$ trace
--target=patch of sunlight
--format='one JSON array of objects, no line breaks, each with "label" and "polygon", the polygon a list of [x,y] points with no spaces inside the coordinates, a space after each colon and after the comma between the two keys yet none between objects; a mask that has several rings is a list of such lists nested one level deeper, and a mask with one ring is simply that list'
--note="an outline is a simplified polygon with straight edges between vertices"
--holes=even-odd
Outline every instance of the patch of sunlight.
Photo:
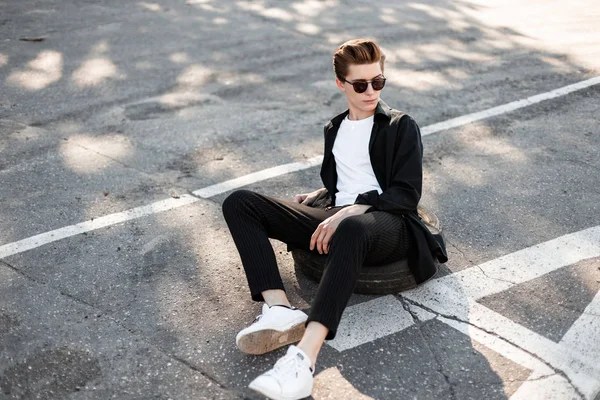
[{"label": "patch of sunlight", "polygon": [[435,7],[426,4],[418,3],[408,3],[407,5],[408,7],[425,13],[432,17],[442,19],[446,18],[445,17],[444,13]]},{"label": "patch of sunlight", "polygon": [[72,76],[72,80],[79,88],[99,86],[104,81],[108,79],[117,77],[117,69],[113,62],[106,58],[95,58],[83,62],[81,66],[74,71]]},{"label": "patch of sunlight", "polygon": [[419,31],[422,29],[421,25],[417,24],[418,23],[414,23],[410,22],[412,23],[405,23],[404,26],[407,29],[414,31]]},{"label": "patch of sunlight", "polygon": [[584,275],[580,279],[580,281],[587,290],[592,293],[598,293],[598,283],[600,283],[600,257],[596,257],[594,258],[590,258],[583,260],[578,263],[583,269],[580,275]]},{"label": "patch of sunlight", "polygon": [[[526,156],[522,150],[508,142],[507,139],[489,136],[480,140],[474,141],[466,137],[462,137],[458,138],[463,142],[464,146],[480,156],[500,156],[505,160],[516,163],[521,163],[526,161]],[[478,131],[480,132],[483,127],[481,125]]]},{"label": "patch of sunlight", "polygon": [[247,11],[251,11],[264,17],[274,19],[287,22],[295,20],[293,16],[290,12],[279,8],[267,8],[263,5],[252,2],[246,1],[238,1],[236,4],[242,9]]},{"label": "patch of sunlight", "polygon": [[465,70],[454,68],[448,68],[444,70],[444,72],[453,78],[460,79],[458,80],[466,79],[470,76],[469,75]]},{"label": "patch of sunlight", "polygon": [[463,88],[459,81],[449,80],[444,71],[437,71],[433,70],[429,71],[418,71],[410,69],[397,69],[392,67],[386,66],[385,71],[385,75],[389,82],[397,86],[403,87],[422,92],[431,90],[437,87],[444,87],[448,89],[454,88],[457,89]]},{"label": "patch of sunlight", "polygon": [[216,12],[221,13],[225,13],[230,11],[226,8],[218,8],[211,4],[197,4],[196,7],[202,10],[211,12],[215,13]]},{"label": "patch of sunlight", "polygon": [[93,46],[90,52],[96,55],[100,55],[108,51],[109,51],[109,45],[107,41],[103,40]]},{"label": "patch of sunlight", "polygon": [[214,24],[219,25],[227,24],[229,21],[228,19],[221,17],[217,17],[212,20]]},{"label": "patch of sunlight", "polygon": [[8,56],[1,53],[0,54],[0,66],[3,66],[7,64],[8,62],[9,57]]},{"label": "patch of sunlight", "polygon": [[59,151],[66,165],[72,170],[77,173],[84,174],[90,174],[99,172],[108,166],[113,162],[108,158],[117,159],[125,159],[132,151],[132,146],[126,136],[116,134],[101,136],[79,135],[71,136],[68,141],[64,141],[61,145]]},{"label": "patch of sunlight", "polygon": [[347,34],[343,33],[344,34],[330,33],[325,33],[325,35],[327,42],[331,44],[338,45],[345,42],[348,38]]},{"label": "patch of sunlight", "polygon": [[61,53],[53,50],[46,50],[38,54],[38,56],[27,64],[27,69],[11,73],[7,79],[7,83],[14,86],[18,86],[30,90],[40,90],[57,81],[62,77],[63,61],[63,57]]},{"label": "patch of sunlight", "polygon": [[563,60],[545,56],[539,56],[540,60],[547,64],[562,70],[568,70],[569,66],[568,63]]},{"label": "patch of sunlight", "polygon": [[238,73],[226,72],[222,72],[217,76],[216,81],[221,84],[227,85],[242,84],[260,84],[265,83],[265,79],[261,76],[257,74],[253,73],[244,73],[242,74]]},{"label": "patch of sunlight", "polygon": [[220,102],[220,98],[217,96],[192,92],[173,92],[158,96],[158,99],[160,103],[171,108],[181,108],[190,106],[208,101],[216,102]]},{"label": "patch of sunlight", "polygon": [[56,131],[60,132],[64,137],[69,136],[75,134],[76,134],[81,131],[82,128],[80,123],[76,122],[72,120],[63,120],[56,123]]},{"label": "patch of sunlight", "polygon": [[395,24],[399,22],[397,18],[395,16],[387,14],[383,14],[379,16],[379,19],[384,22],[390,24]]},{"label": "patch of sunlight", "polygon": [[[156,312],[176,337],[199,337],[203,339],[211,339],[216,335],[220,335],[231,328],[231,319],[239,310],[240,296],[247,295],[247,290],[238,290],[243,284],[243,274],[232,266],[241,265],[228,229],[224,221],[218,204],[211,204],[207,201],[200,201],[191,206],[183,207],[163,213],[155,214],[156,231],[164,233],[157,239],[149,240],[143,250],[144,255],[163,251],[167,247],[175,259],[185,263],[179,269],[180,273],[163,274],[154,281],[154,287],[158,296]],[[207,324],[199,323],[197,313],[185,311],[191,302],[200,307],[208,305],[214,312],[218,309],[225,318],[214,319],[215,323]],[[251,306],[249,300],[246,305]]]},{"label": "patch of sunlight", "polygon": [[471,188],[485,185],[486,181],[486,173],[477,165],[471,165],[468,160],[458,160],[460,159],[446,157],[444,160],[444,168],[452,172],[452,179],[460,183],[466,187],[470,187]]},{"label": "patch of sunlight", "polygon": [[158,12],[162,11],[162,7],[157,3],[138,2],[138,6],[139,5],[144,8],[151,11]]},{"label": "patch of sunlight", "polygon": [[175,52],[177,53],[173,53],[169,56],[169,60],[175,63],[185,63],[189,61],[189,57],[188,56],[185,52]]},{"label": "patch of sunlight", "polygon": [[82,63],[73,73],[71,77],[72,82],[79,88],[84,88],[97,86],[101,84],[107,79],[116,78],[122,79],[124,77],[119,75],[116,65],[105,55],[111,48],[106,40],[103,40],[94,45],[91,49],[87,60]]},{"label": "patch of sunlight", "polygon": [[[490,0],[474,0],[468,5],[456,4],[457,9],[466,16],[472,18],[475,23],[484,25],[490,29],[510,29],[517,33],[510,37],[516,43],[521,44],[526,43],[532,48],[554,53],[563,53],[570,56],[570,61],[591,68],[598,68],[600,64],[600,52],[598,44],[600,40],[600,30],[596,28],[600,12],[586,1],[572,2],[562,2],[558,1],[548,2],[538,1],[534,2]],[[471,7],[472,3],[482,5],[478,7]],[[520,9],[518,13],[514,12],[516,6]]]},{"label": "patch of sunlight", "polygon": [[350,383],[341,373],[337,367],[331,367],[322,371],[315,376],[312,397],[315,400],[343,400],[347,399],[360,400],[373,400],[373,398],[363,394]]},{"label": "patch of sunlight", "polygon": [[198,64],[194,64],[186,68],[177,78],[177,82],[179,85],[196,87],[203,85],[210,80],[211,76],[215,73],[210,69]]},{"label": "patch of sunlight", "polygon": [[310,17],[317,17],[328,8],[330,8],[338,5],[338,1],[326,1],[306,0],[306,1],[294,3],[290,6],[300,15]]},{"label": "patch of sunlight", "polygon": [[54,9],[44,9],[46,10],[38,9],[32,9],[34,10],[30,10],[24,11],[24,15],[37,14],[44,14],[46,15],[51,14],[55,14],[57,11]]},{"label": "patch of sunlight", "polygon": [[296,26],[296,30],[302,33],[304,33],[310,35],[315,35],[321,32],[321,29],[317,26],[313,24],[307,23],[298,23]]},{"label": "patch of sunlight", "polygon": [[431,60],[441,62],[445,62],[451,60],[461,60],[473,62],[494,62],[498,59],[492,54],[479,53],[468,49],[464,44],[454,40],[449,40],[442,43],[427,43],[415,46],[386,50],[385,53],[390,63],[405,64],[420,64],[425,60]]}]

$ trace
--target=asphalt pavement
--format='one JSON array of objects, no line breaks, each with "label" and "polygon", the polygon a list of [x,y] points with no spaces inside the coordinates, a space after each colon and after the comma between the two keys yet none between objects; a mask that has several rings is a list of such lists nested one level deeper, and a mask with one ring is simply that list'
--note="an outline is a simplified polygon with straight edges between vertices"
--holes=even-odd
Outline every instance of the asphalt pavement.
[{"label": "asphalt pavement", "polygon": [[[258,1],[162,0],[154,2],[8,0],[0,3],[0,399],[260,399],[245,386],[283,354],[284,349],[262,356],[249,356],[236,349],[234,336],[260,312],[260,304],[251,302],[241,262],[221,213],[221,202],[235,188],[241,187],[285,199],[321,187],[318,158],[323,152],[323,124],[348,106],[335,84],[330,58],[338,45],[351,38],[374,37],[386,53],[386,87],[380,96],[391,106],[409,113],[422,128],[527,98],[518,108],[424,136],[424,183],[422,203],[440,218],[450,257],[443,274],[414,290],[386,296],[353,295],[336,339],[324,345],[317,363],[314,399],[600,399],[600,82],[590,81],[600,76],[600,7],[593,1],[568,2],[466,1]],[[318,285],[297,272],[284,243],[272,241],[291,303],[308,311]],[[532,97],[585,81],[587,85],[538,102]]]}]

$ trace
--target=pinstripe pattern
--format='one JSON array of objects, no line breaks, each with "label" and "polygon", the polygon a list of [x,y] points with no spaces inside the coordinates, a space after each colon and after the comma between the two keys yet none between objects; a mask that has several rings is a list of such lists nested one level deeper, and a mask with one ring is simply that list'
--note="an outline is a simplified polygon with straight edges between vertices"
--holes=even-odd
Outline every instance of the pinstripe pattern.
[{"label": "pinstripe pattern", "polygon": [[[308,249],[311,236],[322,221],[339,211],[343,207],[335,207],[329,210],[314,208],[289,201],[277,199],[244,189],[232,192],[224,201],[222,205],[223,214],[241,258],[253,300],[263,301],[262,292],[269,289],[285,289],[276,262],[276,258],[268,238],[277,239],[294,247]],[[326,269],[321,280],[315,300],[310,311],[308,321],[318,321],[329,329],[328,340],[334,338],[341,317],[355,286],[362,265],[379,265],[389,263],[406,257],[410,244],[404,218],[380,211],[372,211],[364,214],[346,218],[341,221],[331,239]]]}]

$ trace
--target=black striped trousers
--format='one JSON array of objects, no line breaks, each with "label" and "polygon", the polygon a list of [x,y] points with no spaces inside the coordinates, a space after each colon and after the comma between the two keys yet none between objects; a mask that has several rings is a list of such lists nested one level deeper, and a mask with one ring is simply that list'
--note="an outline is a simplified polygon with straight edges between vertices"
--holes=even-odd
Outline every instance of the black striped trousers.
[{"label": "black striped trousers", "polygon": [[[253,300],[263,301],[262,292],[271,289],[285,289],[276,262],[274,251],[268,239],[276,239],[294,247],[308,250],[311,236],[322,221],[339,211],[343,206],[335,207],[329,210],[314,208],[289,201],[277,199],[247,190],[236,190],[225,199],[222,205],[223,214],[241,258]],[[323,275],[307,321],[318,321],[329,329],[327,340],[334,338],[343,312],[355,287],[361,268],[365,265],[380,265],[396,261],[406,256],[410,245],[404,218],[381,211],[372,211],[364,214],[348,217],[340,222],[330,241],[326,270]]]}]

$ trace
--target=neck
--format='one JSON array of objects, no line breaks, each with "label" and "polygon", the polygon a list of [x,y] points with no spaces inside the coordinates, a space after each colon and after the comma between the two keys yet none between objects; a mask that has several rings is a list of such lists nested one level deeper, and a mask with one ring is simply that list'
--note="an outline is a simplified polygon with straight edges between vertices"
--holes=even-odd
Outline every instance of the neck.
[{"label": "neck", "polygon": [[349,104],[349,113],[348,118],[351,120],[359,120],[364,119],[370,117],[374,115],[376,110],[366,111],[358,110],[353,107]]}]

